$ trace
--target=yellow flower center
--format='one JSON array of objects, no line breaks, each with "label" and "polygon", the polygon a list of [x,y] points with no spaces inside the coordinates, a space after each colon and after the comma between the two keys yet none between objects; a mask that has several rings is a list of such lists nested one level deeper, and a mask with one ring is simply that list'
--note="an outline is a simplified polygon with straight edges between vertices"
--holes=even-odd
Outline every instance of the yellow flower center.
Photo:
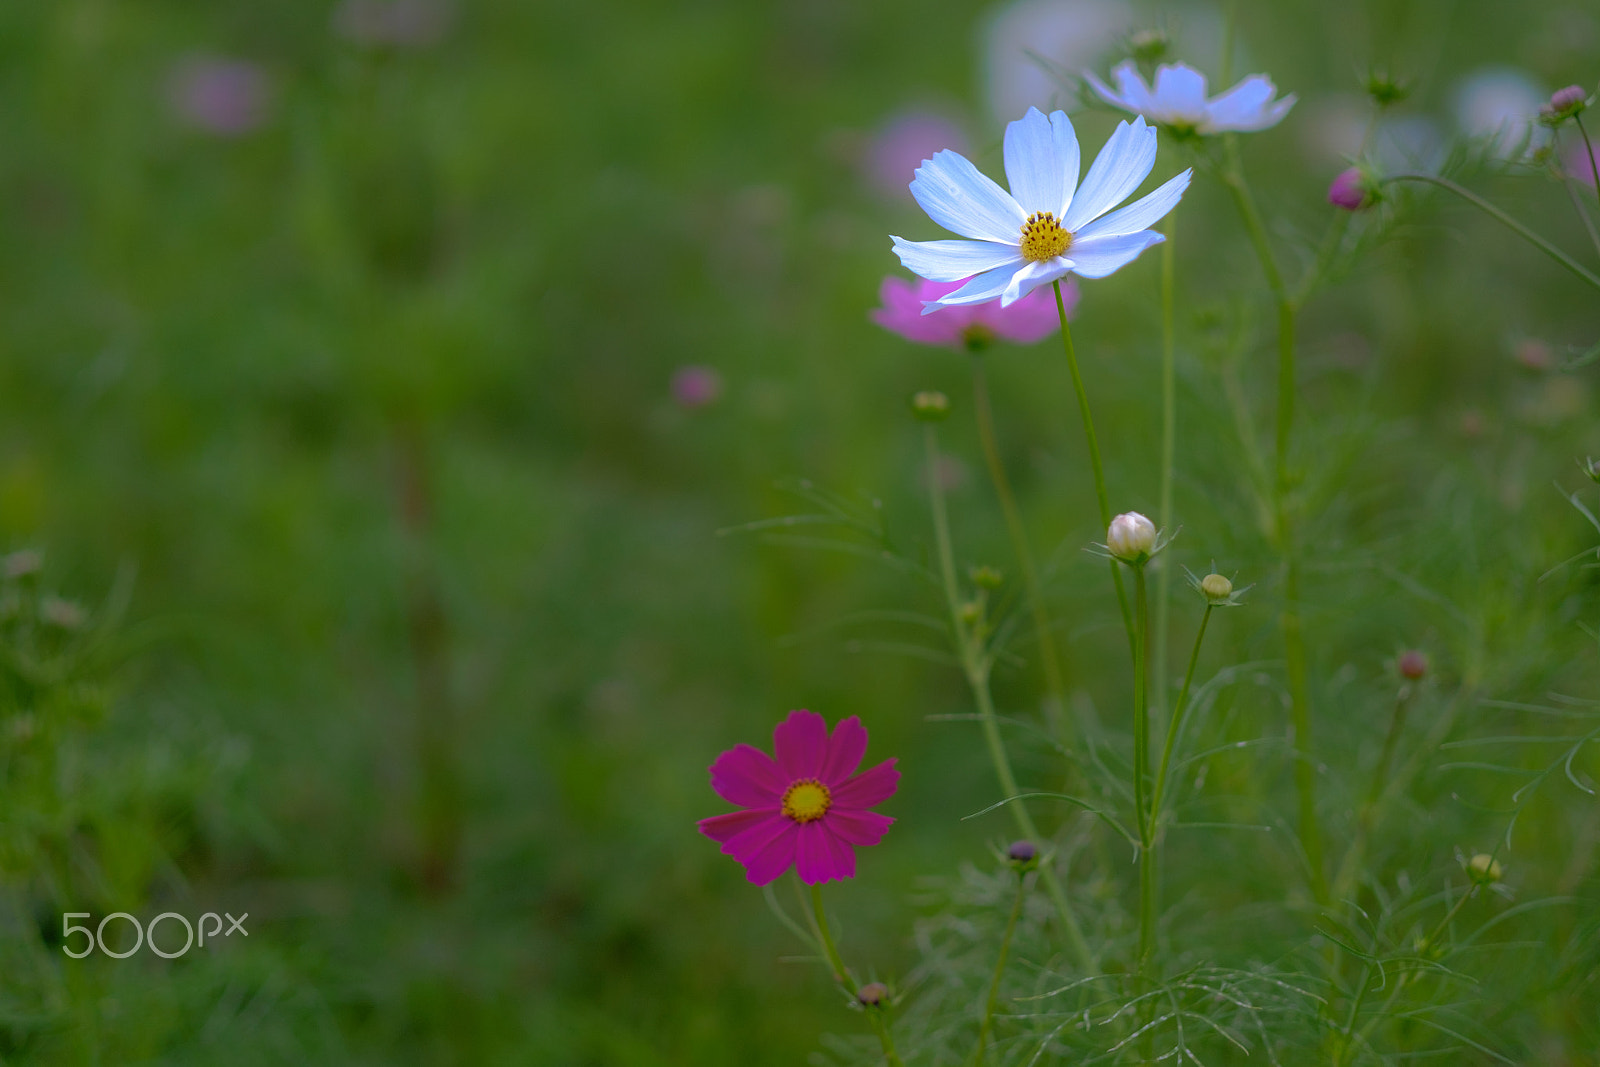
[{"label": "yellow flower center", "polygon": [[1048,212],[1037,212],[1027,218],[1021,229],[1020,249],[1024,259],[1031,262],[1042,262],[1061,255],[1072,245],[1073,235],[1064,229],[1054,215]]},{"label": "yellow flower center", "polygon": [[799,823],[808,823],[822,818],[831,805],[831,795],[828,787],[818,780],[808,778],[795,781],[788,787],[782,798],[782,814]]}]

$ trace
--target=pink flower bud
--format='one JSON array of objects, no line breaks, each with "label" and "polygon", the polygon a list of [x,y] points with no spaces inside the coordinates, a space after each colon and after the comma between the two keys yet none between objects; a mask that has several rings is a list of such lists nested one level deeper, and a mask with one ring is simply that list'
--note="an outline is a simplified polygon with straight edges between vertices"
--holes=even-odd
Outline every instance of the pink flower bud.
[{"label": "pink flower bud", "polygon": [[706,407],[712,404],[721,396],[722,382],[720,375],[712,368],[700,365],[687,365],[677,369],[672,378],[671,388],[674,398],[680,407],[690,410]]},{"label": "pink flower bud", "polygon": [[1550,98],[1550,108],[1556,112],[1573,112],[1581,109],[1581,105],[1585,104],[1587,95],[1582,87],[1576,85],[1572,85],[1555,91]]},{"label": "pink flower bud", "polygon": [[1408,680],[1417,681],[1424,677],[1428,668],[1428,661],[1426,656],[1423,652],[1414,649],[1405,651],[1398,659],[1397,666],[1400,674]]},{"label": "pink flower bud", "polygon": [[1129,563],[1141,563],[1148,559],[1154,550],[1158,533],[1151,520],[1139,513],[1131,512],[1117,515],[1108,528],[1106,546],[1114,557]]},{"label": "pink flower bud", "polygon": [[1330,204],[1351,211],[1358,211],[1371,205],[1371,199],[1359,168],[1351,167],[1337,175],[1328,189],[1327,198]]}]

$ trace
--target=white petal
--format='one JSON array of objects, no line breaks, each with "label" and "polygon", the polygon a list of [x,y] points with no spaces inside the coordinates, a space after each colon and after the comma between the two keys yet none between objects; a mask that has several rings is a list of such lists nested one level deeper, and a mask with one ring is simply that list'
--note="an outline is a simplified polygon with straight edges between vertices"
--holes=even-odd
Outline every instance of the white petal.
[{"label": "white petal", "polygon": [[1001,299],[1001,307],[1007,307],[1031,293],[1034,289],[1057,279],[1071,272],[1074,267],[1074,260],[1059,256],[1045,261],[1030,262],[1014,275],[1005,289]]},{"label": "white petal", "polygon": [[1187,117],[1197,120],[1206,115],[1206,80],[1204,75],[1185,64],[1180,63],[1173,65],[1163,65],[1156,71],[1154,96],[1160,110],[1167,114]]},{"label": "white petal", "polygon": [[1181,199],[1190,182],[1193,170],[1185,170],[1146,196],[1083,227],[1075,236],[1076,241],[1098,236],[1107,236],[1131,233],[1147,229],[1173,209]]},{"label": "white petal", "polygon": [[1074,272],[1085,278],[1103,278],[1131,262],[1146,249],[1165,240],[1165,236],[1155,231],[1146,230],[1135,233],[1092,237],[1074,243],[1069,251]]},{"label": "white petal", "polygon": [[1275,104],[1271,102],[1276,90],[1271,80],[1263,75],[1253,75],[1246,78],[1210,102],[1206,106],[1208,125],[1214,130],[1258,130],[1277,123],[1294,103],[1292,95]]},{"label": "white petal", "polygon": [[913,196],[934,221],[949,230],[966,237],[1003,243],[1020,241],[1020,228],[1027,217],[1014,199],[961,155],[951,150],[942,150],[918,167],[910,187]]},{"label": "white petal", "polygon": [[1131,123],[1120,123],[1096,158],[1062,221],[1063,228],[1073,232],[1117,205],[1140,185],[1152,169],[1156,153],[1156,131],[1139,116]]},{"label": "white petal", "polygon": [[1111,73],[1119,88],[1114,90],[1104,83],[1091,71],[1086,70],[1082,72],[1084,79],[1099,96],[1108,103],[1136,113],[1146,110],[1149,99],[1149,92],[1138,72],[1136,65],[1130,60],[1118,65]]},{"label": "white petal", "polygon": [[1070,119],[1063,111],[1055,111],[1047,118],[1034,107],[1023,118],[1008,124],[1004,139],[1004,162],[1012,196],[1027,214],[1043,211],[1060,217],[1076,185],[1079,171],[1079,146]]},{"label": "white petal", "polygon": [[1016,268],[1008,265],[992,269],[973,278],[965,285],[935,301],[925,303],[921,314],[926,315],[949,306],[961,306],[984,303],[999,297],[1005,290]]},{"label": "white petal", "polygon": [[1019,246],[975,241],[947,240],[924,242],[912,242],[893,236],[894,250],[905,267],[925,279],[942,282],[958,281],[1002,265],[1022,263]]},{"label": "white petal", "polygon": [[1297,98],[1292,94],[1254,113],[1247,118],[1240,118],[1225,122],[1212,119],[1214,127],[1219,130],[1232,130],[1242,132],[1253,132],[1269,128],[1278,124],[1296,102]]}]

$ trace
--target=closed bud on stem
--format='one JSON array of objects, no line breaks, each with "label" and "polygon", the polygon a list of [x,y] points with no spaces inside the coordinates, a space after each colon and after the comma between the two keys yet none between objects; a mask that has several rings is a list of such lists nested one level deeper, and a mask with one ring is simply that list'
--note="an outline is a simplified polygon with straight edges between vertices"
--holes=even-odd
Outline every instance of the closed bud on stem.
[{"label": "closed bud on stem", "polygon": [[1365,209],[1376,203],[1378,198],[1376,188],[1359,167],[1349,167],[1334,178],[1328,189],[1327,198],[1330,204],[1352,212]]},{"label": "closed bud on stem", "polygon": [[1587,107],[1587,94],[1581,86],[1572,85],[1554,92],[1549,101],[1540,107],[1540,121],[1545,125],[1553,127],[1578,114]]},{"label": "closed bud on stem", "polygon": [[948,416],[950,407],[948,396],[938,391],[919,391],[912,396],[910,404],[914,417],[925,422],[940,422]]},{"label": "closed bud on stem", "polygon": [[1402,101],[1410,95],[1411,89],[1409,82],[1397,77],[1389,71],[1371,68],[1363,80],[1363,87],[1369,96],[1379,108],[1386,108]]},{"label": "closed bud on stem", "polygon": [[1106,546],[1113,556],[1129,564],[1141,564],[1149,559],[1155,547],[1158,532],[1151,520],[1136,511],[1117,515],[1108,528]]},{"label": "closed bud on stem", "polygon": [[1003,573],[990,565],[981,565],[970,568],[969,576],[974,585],[982,589],[990,590],[998,588],[1003,582]]},{"label": "closed bud on stem", "polygon": [[1149,29],[1134,32],[1128,39],[1128,46],[1134,58],[1141,63],[1150,64],[1157,63],[1167,55],[1170,47],[1170,41],[1166,33],[1155,29]]},{"label": "closed bud on stem", "polygon": [[871,982],[862,986],[857,993],[858,1002],[863,1006],[869,1008],[879,1008],[889,999],[889,991],[886,985],[880,982]]},{"label": "closed bud on stem", "polygon": [[1426,675],[1428,667],[1428,658],[1424,653],[1418,650],[1412,649],[1404,652],[1397,658],[1397,668],[1400,674],[1405,678],[1412,681],[1420,680]]},{"label": "closed bud on stem", "polygon": [[1469,876],[1476,884],[1486,886],[1500,881],[1503,875],[1503,866],[1489,854],[1480,853],[1472,856],[1468,863],[1467,868]]},{"label": "closed bud on stem", "polygon": [[1020,871],[1025,871],[1032,868],[1036,862],[1038,854],[1036,846],[1029,840],[1020,840],[1013,843],[1008,849],[1007,857],[1013,866]]},{"label": "closed bud on stem", "polygon": [[1201,590],[1208,600],[1212,602],[1225,601],[1232,595],[1233,589],[1232,583],[1227,577],[1217,573],[1211,573],[1201,579],[1200,586]]},{"label": "closed bud on stem", "polygon": [[983,607],[978,601],[967,601],[961,605],[959,613],[962,623],[970,628],[977,628],[983,617]]}]

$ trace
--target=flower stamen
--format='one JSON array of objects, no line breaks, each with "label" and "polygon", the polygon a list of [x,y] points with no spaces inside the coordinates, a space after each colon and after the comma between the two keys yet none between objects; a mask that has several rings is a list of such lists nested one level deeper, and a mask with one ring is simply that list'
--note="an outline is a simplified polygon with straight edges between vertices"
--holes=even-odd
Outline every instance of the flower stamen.
[{"label": "flower stamen", "polygon": [[1064,254],[1072,244],[1073,234],[1064,229],[1052,212],[1036,212],[1027,218],[1021,229],[1020,250],[1024,259],[1030,262],[1042,262]]},{"label": "flower stamen", "polygon": [[831,807],[831,792],[825,784],[813,778],[804,778],[793,781],[783,795],[781,805],[783,815],[798,823],[805,824],[822,818]]}]

